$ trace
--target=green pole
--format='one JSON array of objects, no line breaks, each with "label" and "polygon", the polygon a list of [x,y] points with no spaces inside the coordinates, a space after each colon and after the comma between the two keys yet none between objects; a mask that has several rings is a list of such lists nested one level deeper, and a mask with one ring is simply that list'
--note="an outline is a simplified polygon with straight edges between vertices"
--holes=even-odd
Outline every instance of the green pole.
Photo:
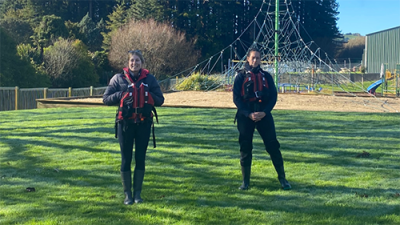
[{"label": "green pole", "polygon": [[277,90],[279,90],[278,83],[278,66],[279,46],[279,0],[276,0],[275,15],[275,73],[274,80]]}]

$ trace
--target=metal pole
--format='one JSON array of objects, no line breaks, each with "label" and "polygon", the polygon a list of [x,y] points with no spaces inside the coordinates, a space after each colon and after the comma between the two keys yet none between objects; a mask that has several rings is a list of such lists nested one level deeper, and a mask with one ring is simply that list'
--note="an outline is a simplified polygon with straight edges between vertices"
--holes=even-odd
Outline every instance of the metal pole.
[{"label": "metal pole", "polygon": [[279,47],[279,0],[276,0],[275,13],[275,74],[274,79],[275,85],[278,91],[278,65]]},{"label": "metal pole", "polygon": [[223,52],[221,52],[221,73],[222,75],[224,70],[223,67]]},{"label": "metal pole", "polygon": [[386,64],[384,64],[383,74],[381,80],[382,78],[381,91],[381,97],[385,96],[384,95],[384,87],[385,83],[386,69]]},{"label": "metal pole", "polygon": [[231,69],[230,71],[231,67],[231,58],[229,58],[228,61],[228,72],[226,76],[226,80],[227,84],[231,84],[230,83]]},{"label": "metal pole", "polygon": [[400,97],[399,91],[400,93],[399,82],[399,74],[394,75],[396,76],[396,90],[395,95],[396,97]]},{"label": "metal pole", "polygon": [[397,76],[396,71],[394,75],[395,77],[395,83],[396,81],[395,86],[395,97],[399,97],[398,94],[398,74]]}]

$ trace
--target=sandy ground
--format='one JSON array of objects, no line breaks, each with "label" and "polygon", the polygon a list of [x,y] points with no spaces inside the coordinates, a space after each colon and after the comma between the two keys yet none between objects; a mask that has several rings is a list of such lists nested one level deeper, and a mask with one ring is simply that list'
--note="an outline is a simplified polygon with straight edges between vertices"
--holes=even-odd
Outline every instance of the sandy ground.
[{"label": "sandy ground", "polygon": [[[387,111],[392,112],[400,111],[400,98],[385,98],[363,97],[340,97],[324,95],[287,94],[279,94],[277,103],[274,109],[295,110],[324,111],[353,112],[383,112]],[[187,91],[183,92],[165,93],[165,106],[192,106],[209,107],[236,108],[232,100],[233,99],[232,92],[203,92]]]},{"label": "sandy ground", "polygon": [[[295,110],[322,111],[353,112],[400,112],[400,98],[385,98],[363,97],[342,97],[323,95],[291,94],[279,94],[277,103],[274,109]],[[232,92],[211,92],[189,91],[181,92],[164,93],[165,101],[164,106],[198,107],[234,108],[236,108],[232,100]],[[101,103],[102,99],[78,99],[74,101],[97,101]]]}]

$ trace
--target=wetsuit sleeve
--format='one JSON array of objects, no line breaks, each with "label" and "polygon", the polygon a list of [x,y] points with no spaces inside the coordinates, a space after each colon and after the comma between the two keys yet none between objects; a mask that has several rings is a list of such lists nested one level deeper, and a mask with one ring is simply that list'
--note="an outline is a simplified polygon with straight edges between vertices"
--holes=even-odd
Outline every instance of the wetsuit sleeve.
[{"label": "wetsuit sleeve", "polygon": [[160,87],[157,81],[154,76],[150,76],[152,77],[152,82],[148,82],[150,83],[150,89],[149,91],[154,101],[154,105],[157,106],[161,106],[164,102],[164,97]]},{"label": "wetsuit sleeve", "polygon": [[118,75],[114,75],[106,89],[105,93],[103,95],[103,102],[104,104],[109,106],[113,105],[117,105],[120,101],[122,96],[122,91],[120,91],[119,85],[117,81]]},{"label": "wetsuit sleeve", "polygon": [[276,87],[273,80],[271,75],[268,73],[266,73],[265,77],[268,83],[269,91],[268,103],[265,106],[263,110],[263,112],[268,113],[270,113],[274,107],[276,103],[277,99],[277,92]]},{"label": "wetsuit sleeve", "polygon": [[247,117],[252,113],[248,106],[249,105],[244,102],[243,102],[241,93],[244,80],[244,76],[240,73],[239,72],[235,78],[233,89],[233,101],[236,106],[238,109],[238,114],[240,114],[246,117]]}]

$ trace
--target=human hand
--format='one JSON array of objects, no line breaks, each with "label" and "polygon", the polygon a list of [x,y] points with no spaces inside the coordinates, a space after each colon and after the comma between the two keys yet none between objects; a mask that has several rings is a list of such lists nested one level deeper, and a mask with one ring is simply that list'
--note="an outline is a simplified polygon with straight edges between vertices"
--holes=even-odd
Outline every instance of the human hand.
[{"label": "human hand", "polygon": [[255,112],[250,115],[252,115],[251,118],[254,122],[257,122],[263,119],[265,116],[266,115],[265,112]]},{"label": "human hand", "polygon": [[254,121],[256,121],[256,118],[254,113],[250,113],[249,116],[250,119]]}]

